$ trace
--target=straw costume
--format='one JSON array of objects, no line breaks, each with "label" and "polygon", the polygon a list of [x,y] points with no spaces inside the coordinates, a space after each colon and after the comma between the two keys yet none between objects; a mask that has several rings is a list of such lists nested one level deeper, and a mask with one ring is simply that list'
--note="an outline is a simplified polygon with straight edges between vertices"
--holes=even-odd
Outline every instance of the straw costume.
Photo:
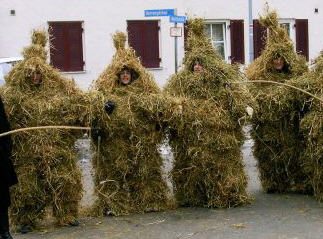
[{"label": "straw costume", "polygon": [[[253,129],[252,135],[255,143],[254,148],[254,154],[258,162],[261,182],[265,191],[270,193],[277,192],[294,192],[305,193],[312,190],[308,185],[306,176],[302,170],[299,159],[303,146],[303,140],[299,130],[299,124],[303,114],[301,109],[294,109],[293,105],[284,102],[283,97],[289,97],[284,93],[286,87],[275,84],[265,83],[255,83],[250,85],[251,91],[256,98],[258,107],[252,121]],[[268,36],[265,48],[260,57],[255,60],[247,69],[247,76],[252,81],[263,80],[289,84],[290,79],[297,78],[307,71],[305,58],[295,53],[292,41],[288,37],[286,31],[279,25],[276,11],[267,11],[267,16],[260,17],[260,21],[268,30]],[[283,68],[278,70],[274,66],[274,61],[279,58],[284,60]]]},{"label": "straw costume", "polygon": [[[299,91],[286,89],[283,100],[287,104],[294,106],[294,109],[299,111],[303,116],[300,123],[300,131],[304,139],[304,146],[301,150],[301,165],[307,176],[310,184],[313,189],[314,196],[321,202],[323,199],[323,184],[322,180],[323,172],[323,102]],[[298,78],[291,80],[290,84],[298,88],[306,91],[322,99],[323,99],[323,52],[321,55],[314,60],[314,65],[309,72]]]},{"label": "straw costume", "polygon": [[[76,137],[75,132],[64,130],[41,130],[20,133],[13,135],[13,159],[20,183],[12,190],[12,218],[15,224],[23,226],[23,232],[27,232],[45,217],[47,207],[52,208],[53,215],[59,224],[78,224],[75,219],[78,215],[78,204],[82,195],[81,174],[76,164],[77,160],[77,153],[74,148]],[[9,120],[13,129],[51,125],[79,125],[85,122],[87,111],[85,94],[75,86],[74,82],[66,79],[55,69],[46,63],[47,53],[45,49],[47,41],[46,31],[32,31],[32,44],[23,50],[24,60],[16,65],[8,75],[6,79],[6,86],[1,92],[6,106]],[[39,82],[34,82],[35,78]]]},{"label": "straw costume", "polygon": [[[160,127],[152,117],[138,105],[149,100],[149,95],[161,92],[152,77],[141,64],[133,49],[125,47],[126,35],[118,31],[113,37],[114,44],[116,51],[111,63],[101,74],[95,84],[97,92],[93,126],[101,128],[97,135],[93,135],[96,154],[94,161],[96,190],[98,199],[95,205],[95,212],[100,215],[123,215],[133,213],[139,213],[164,210],[170,206],[169,193],[167,186],[162,177],[162,160],[157,149],[163,138]],[[120,73],[125,69],[131,72],[131,82],[124,86],[120,80]],[[113,112],[104,108],[105,102],[112,103],[116,106]]]},{"label": "straw costume", "polygon": [[[241,125],[245,119],[245,108],[251,100],[247,91],[238,84],[230,84],[234,81],[240,81],[241,78],[238,71],[238,67],[229,65],[217,54],[206,34],[204,21],[200,19],[189,20],[189,34],[186,54],[184,60],[184,68],[178,73],[172,76],[165,88],[165,97],[172,97],[174,102],[178,102],[179,107],[169,107],[164,112],[164,119],[169,128],[169,141],[174,153],[174,167],[171,173],[174,185],[175,197],[180,205],[189,206],[198,206],[214,208],[226,208],[247,203],[250,199],[246,192],[247,180],[243,167],[241,149],[244,138]],[[193,72],[196,60],[203,66],[203,72]]]}]

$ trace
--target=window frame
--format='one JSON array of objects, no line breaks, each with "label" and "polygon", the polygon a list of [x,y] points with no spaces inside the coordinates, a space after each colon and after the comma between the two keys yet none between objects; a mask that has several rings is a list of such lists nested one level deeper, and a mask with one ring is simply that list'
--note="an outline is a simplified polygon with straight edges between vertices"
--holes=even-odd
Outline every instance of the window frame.
[{"label": "window frame", "polygon": [[[224,59],[227,63],[231,63],[231,60],[229,56],[231,55],[231,48],[230,27],[230,20],[228,19],[206,19],[205,22],[206,26],[208,24],[222,24],[224,44]],[[212,46],[214,46],[213,43],[212,39],[211,38]]]},{"label": "window frame", "polygon": [[296,28],[295,26],[296,22],[294,18],[282,18],[278,19],[278,22],[281,27],[281,24],[289,24],[289,37],[291,41],[292,41],[294,46],[294,50],[296,51]]}]

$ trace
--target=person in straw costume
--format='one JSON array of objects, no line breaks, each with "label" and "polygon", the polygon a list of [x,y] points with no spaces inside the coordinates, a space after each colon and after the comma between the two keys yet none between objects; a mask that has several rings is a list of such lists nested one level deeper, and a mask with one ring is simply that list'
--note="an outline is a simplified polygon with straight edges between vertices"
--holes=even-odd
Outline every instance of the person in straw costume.
[{"label": "person in straw costume", "polygon": [[[81,175],[77,165],[77,153],[74,147],[77,135],[72,131],[52,129],[25,132],[13,135],[13,158],[20,184],[13,189],[12,211],[12,218],[14,223],[21,226],[20,232],[25,233],[30,231],[43,220],[50,207],[58,224],[64,224],[77,225],[78,205],[82,195]],[[32,44],[23,50],[24,60],[13,67],[6,79],[6,84],[2,92],[4,102],[7,106],[8,117],[13,129],[53,125],[75,125],[84,124],[88,112],[87,105],[87,97],[82,91],[78,89],[73,81],[65,79],[60,73],[46,62],[47,52],[45,48],[47,41],[47,35],[45,31],[36,30],[32,32]]]},{"label": "person in straw costume", "polygon": [[246,89],[239,84],[230,84],[234,82],[242,82],[237,66],[232,66],[226,63],[218,54],[206,34],[206,27],[203,19],[193,19],[188,22],[189,32],[186,54],[184,60],[184,67],[180,72],[171,76],[164,90],[165,97],[173,98],[181,107],[171,111],[167,109],[163,112],[164,122],[169,128],[169,141],[174,154],[174,167],[171,173],[174,186],[175,197],[179,204],[185,206],[198,206],[214,208],[226,208],[245,204],[249,202],[250,198],[246,192],[247,178],[243,168],[241,149],[244,138],[241,126],[246,119],[246,107],[252,100]]},{"label": "person in straw costume", "polygon": [[[282,100],[286,86],[274,84],[275,82],[283,84],[288,83],[294,78],[301,76],[308,70],[306,64],[305,58],[295,53],[293,44],[286,32],[278,23],[277,13],[268,9],[265,17],[260,17],[260,23],[268,29],[268,36],[265,48],[260,57],[255,60],[247,69],[247,75],[250,81],[256,81],[249,87],[256,98],[258,108],[255,109],[255,113],[252,121],[253,129],[252,134],[254,141],[254,154],[258,162],[261,182],[264,190],[269,193],[278,192],[289,192],[310,193],[311,189],[308,183],[307,178],[300,164],[299,157],[303,147],[303,139],[299,131],[300,121],[303,113],[301,109],[295,110],[292,105],[285,103]],[[257,81],[271,81],[274,83],[257,83]]]},{"label": "person in straw costume", "polygon": [[113,37],[116,52],[110,64],[101,74],[94,84],[94,90],[98,93],[95,102],[94,127],[101,129],[92,137],[96,153],[94,160],[96,190],[98,199],[95,205],[95,212],[100,215],[121,215],[154,211],[160,211],[170,207],[169,191],[162,175],[162,159],[157,149],[163,138],[159,124],[145,111],[138,107],[139,103],[150,100],[149,95],[161,92],[152,76],[141,64],[134,50],[125,46],[126,36],[123,32],[116,32]]},{"label": "person in straw costume", "polygon": [[312,96],[301,91],[290,88],[286,88],[283,93],[282,100],[283,104],[289,105],[294,110],[295,114],[301,115],[300,122],[300,133],[304,142],[304,144],[300,154],[300,164],[307,177],[307,181],[312,188],[315,198],[321,202],[323,199],[323,185],[322,181],[323,171],[323,52],[314,60],[314,63],[310,70],[301,76],[293,79],[289,83],[293,86],[312,94]]}]

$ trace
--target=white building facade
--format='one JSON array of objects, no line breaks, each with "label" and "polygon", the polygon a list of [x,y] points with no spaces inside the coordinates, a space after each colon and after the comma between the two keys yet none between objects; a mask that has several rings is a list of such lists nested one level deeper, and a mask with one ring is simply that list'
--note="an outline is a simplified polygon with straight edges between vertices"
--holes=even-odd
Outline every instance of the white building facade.
[{"label": "white building facade", "polygon": [[[218,51],[228,63],[235,61],[244,64],[250,63],[250,56],[258,45],[254,38],[250,45],[249,39],[250,35],[249,31],[263,11],[266,1],[272,9],[278,10],[281,23],[288,31],[291,38],[295,43],[295,51],[298,46],[308,49],[303,53],[308,56],[309,61],[313,60],[323,48],[323,0],[252,0],[252,20],[250,25],[249,18],[249,0],[204,0],[200,1],[186,0],[124,0],[120,1],[108,0],[0,0],[0,57],[8,57],[19,56],[24,46],[30,45],[30,34],[32,29],[43,28],[48,30],[50,25],[53,36],[51,43],[55,48],[49,50],[51,54],[49,61],[68,76],[74,78],[80,88],[87,89],[109,63],[115,51],[111,37],[115,31],[128,31],[130,35],[129,42],[137,51],[147,69],[152,72],[159,85],[163,86],[167,80],[175,71],[175,55],[174,38],[170,36],[170,28],[174,26],[167,16],[155,17],[145,17],[144,11],[150,9],[177,9],[177,16],[201,17],[205,19],[207,24],[207,32]],[[178,64],[181,68],[184,51],[184,30],[182,36],[178,38]],[[178,23],[178,27],[183,28],[183,24]],[[255,37],[252,30],[251,37]]]}]

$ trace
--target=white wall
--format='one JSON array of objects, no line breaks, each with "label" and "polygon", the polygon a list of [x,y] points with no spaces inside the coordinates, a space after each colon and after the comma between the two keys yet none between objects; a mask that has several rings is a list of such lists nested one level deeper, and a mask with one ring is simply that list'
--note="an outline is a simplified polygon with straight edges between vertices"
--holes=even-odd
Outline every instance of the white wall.
[{"label": "white wall", "polygon": [[[0,57],[7,57],[19,55],[23,47],[30,44],[30,34],[33,28],[47,27],[49,21],[84,21],[84,45],[85,73],[70,74],[81,88],[87,89],[109,63],[114,53],[111,35],[117,30],[126,31],[126,20],[157,19],[161,21],[161,43],[160,41],[162,64],[160,69],[150,70],[160,86],[164,85],[167,79],[174,71],[174,39],[170,37],[169,28],[174,25],[170,23],[168,17],[144,18],[144,9],[178,8],[178,15],[196,16],[216,20],[244,19],[245,27],[245,55],[246,63],[249,63],[248,0],[205,0],[201,1],[191,0],[124,0],[120,1],[112,0],[0,0]],[[258,17],[258,12],[262,12],[264,2],[268,1],[271,6],[279,10],[281,17],[288,18],[309,18],[310,50],[310,58],[317,56],[322,47],[323,26],[323,0],[307,0],[305,5],[304,0],[253,0],[254,19]],[[183,37],[178,40],[178,53],[180,66],[184,54]],[[10,9],[16,10],[16,16],[10,16]],[[319,8],[319,14],[314,14],[314,7]]]}]

